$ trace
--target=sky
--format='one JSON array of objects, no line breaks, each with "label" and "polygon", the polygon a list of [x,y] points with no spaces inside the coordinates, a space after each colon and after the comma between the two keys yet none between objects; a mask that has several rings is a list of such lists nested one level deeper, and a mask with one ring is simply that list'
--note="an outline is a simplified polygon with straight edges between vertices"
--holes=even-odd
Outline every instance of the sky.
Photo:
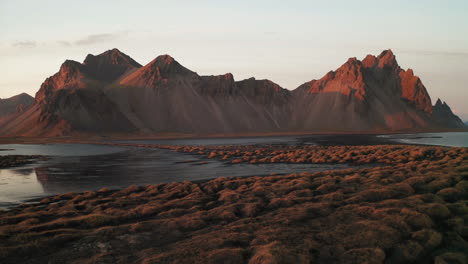
[{"label": "sky", "polygon": [[82,62],[87,54],[98,54],[116,47],[143,65],[162,54],[169,54],[186,67],[202,75],[233,74],[236,80],[254,77],[258,79],[269,79],[288,89],[294,89],[304,82],[320,78],[331,70],[335,70],[350,57],[362,59],[368,54],[378,55],[382,50],[391,48],[402,68],[411,68],[422,80],[434,103],[439,98],[448,103],[454,112],[464,120],[468,120],[468,12],[468,0],[412,0],[312,1],[239,0],[233,1],[214,1],[202,0],[194,1],[92,0],[69,1],[65,0],[0,0],[0,98],[6,98],[24,92],[34,96],[43,81],[55,73],[67,58]]}]

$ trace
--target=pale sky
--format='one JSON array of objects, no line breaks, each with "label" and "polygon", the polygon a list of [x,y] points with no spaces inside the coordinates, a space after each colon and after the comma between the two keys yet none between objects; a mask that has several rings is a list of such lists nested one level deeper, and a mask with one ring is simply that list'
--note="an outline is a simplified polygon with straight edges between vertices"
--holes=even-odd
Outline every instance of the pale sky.
[{"label": "pale sky", "polygon": [[237,80],[253,77],[272,80],[285,88],[292,89],[307,81],[320,78],[330,70],[335,70],[350,57],[364,58],[366,54],[378,55],[382,50],[392,48],[402,69],[412,68],[416,75],[420,76],[434,103],[439,97],[448,103],[462,119],[468,120],[468,0],[423,0],[303,1],[242,1],[179,1],[175,0],[155,1],[114,1],[0,0],[0,93],[1,99],[23,92],[34,95],[44,80],[55,73],[66,58],[82,62],[88,53],[97,54],[116,47],[143,65],[162,54],[170,54],[183,65],[201,75],[213,75],[231,72]]}]

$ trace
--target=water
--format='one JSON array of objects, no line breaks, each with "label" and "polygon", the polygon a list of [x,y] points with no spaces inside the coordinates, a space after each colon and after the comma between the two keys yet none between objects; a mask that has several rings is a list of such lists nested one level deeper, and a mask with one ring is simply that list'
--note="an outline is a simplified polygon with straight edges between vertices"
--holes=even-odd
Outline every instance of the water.
[{"label": "water", "polygon": [[468,147],[468,132],[446,132],[444,133],[428,133],[406,134],[383,135],[379,136],[379,137],[398,142],[409,144],[413,144],[436,145],[440,146],[463,147]]},{"label": "water", "polygon": [[33,155],[56,156],[80,156],[101,155],[114,153],[123,151],[124,149],[120,147],[114,146],[110,146],[87,144],[0,144],[0,155]]},{"label": "water", "polygon": [[435,145],[457,147],[468,147],[468,132],[447,132],[443,133],[426,133],[404,134],[379,135],[361,134],[347,134],[341,135],[337,134],[319,135],[284,136],[251,137],[235,138],[220,138],[198,139],[181,139],[159,140],[140,140],[118,141],[122,143],[149,144],[187,145],[236,145],[273,144],[293,145],[300,144],[333,146],[331,145],[369,145],[392,144],[397,144],[401,143],[410,144]]},{"label": "water", "polygon": [[[95,190],[105,187],[112,189],[123,188],[133,184],[140,185],[181,181],[198,181],[221,177],[250,176],[261,176],[275,174],[283,174],[320,171],[347,168],[349,165],[277,164],[228,164],[222,161],[207,159],[197,155],[152,148],[122,147],[113,147],[98,145],[61,144],[39,145],[32,145],[19,145],[19,148],[1,152],[11,154],[41,154],[41,150],[50,155],[49,160],[15,168],[0,170],[0,207],[7,208],[28,200],[62,193]],[[2,145],[1,149],[14,149],[14,145]]]},{"label": "water", "polygon": [[149,140],[135,140],[117,141],[120,143],[150,144],[173,145],[187,145],[191,146],[196,145],[205,145],[209,146],[224,145],[245,145],[268,144],[277,144],[294,145],[299,143],[308,136],[259,136],[257,137],[250,137],[228,138],[213,138],[181,139],[171,139]]},{"label": "water", "polygon": [[[158,149],[84,144],[6,144],[0,146],[0,155],[44,155],[49,157],[49,161],[39,161],[33,164],[7,169],[0,170],[0,207],[6,208],[30,199],[68,192],[79,192],[89,190],[97,190],[104,187],[114,189],[126,187],[133,184],[140,185],[181,181],[196,181],[224,177],[282,174],[309,172],[348,168],[348,165],[280,164],[227,164],[222,161],[205,159],[201,156]],[[297,144],[328,145],[358,145],[396,143],[425,144],[468,147],[468,132],[458,132],[456,133],[435,133],[413,134],[383,135],[379,136],[369,135],[321,135],[227,138],[119,141],[128,143],[149,144],[197,145],[239,145],[262,144],[278,144],[293,145]]]}]

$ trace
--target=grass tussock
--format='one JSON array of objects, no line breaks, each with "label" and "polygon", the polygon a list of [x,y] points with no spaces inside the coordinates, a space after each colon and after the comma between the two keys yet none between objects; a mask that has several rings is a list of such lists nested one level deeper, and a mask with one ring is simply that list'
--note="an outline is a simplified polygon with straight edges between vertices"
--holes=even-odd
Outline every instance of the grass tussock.
[{"label": "grass tussock", "polygon": [[201,183],[186,182],[129,187],[118,191],[103,189],[93,192],[63,194],[43,199],[39,205],[26,205],[0,213],[0,256],[3,263],[26,263],[32,259],[37,262],[116,263],[370,263],[465,263],[468,256],[468,151],[464,148],[423,147],[409,146],[322,147],[246,146],[188,147],[156,146],[183,152],[189,152],[230,163],[349,163],[356,164],[379,163],[378,167],[276,176],[237,178],[221,178]]}]

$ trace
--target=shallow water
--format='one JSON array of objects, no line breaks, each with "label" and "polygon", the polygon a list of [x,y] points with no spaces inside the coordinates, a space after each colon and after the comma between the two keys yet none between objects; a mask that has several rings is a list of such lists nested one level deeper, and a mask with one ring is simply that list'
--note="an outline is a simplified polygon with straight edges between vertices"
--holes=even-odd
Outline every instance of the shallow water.
[{"label": "shallow water", "polygon": [[285,136],[250,137],[236,138],[220,138],[198,139],[141,140],[117,141],[122,143],[151,144],[184,145],[236,145],[275,144],[294,145],[298,144],[319,145],[367,145],[390,144],[396,144],[401,143],[410,144],[435,145],[457,147],[468,147],[468,131],[466,132],[423,133],[407,134],[375,135],[363,134],[350,134],[340,135],[336,134],[322,135]]},{"label": "shallow water", "polygon": [[[126,187],[133,184],[140,185],[181,181],[196,181],[222,177],[226,177],[297,173],[349,168],[346,164],[335,165],[293,164],[227,164],[222,161],[205,159],[201,156],[159,149],[83,144],[6,144],[0,146],[0,155],[44,155],[49,157],[49,161],[39,161],[33,164],[9,169],[0,170],[0,207],[10,207],[30,199],[68,192],[79,192],[89,190],[97,190],[104,187],[114,189]],[[146,144],[195,145],[241,145],[264,144],[284,144],[288,145],[303,144],[326,144],[330,145],[355,144],[378,144],[394,142],[456,146],[468,146],[468,132],[461,133],[441,133],[370,136],[364,135],[325,135],[228,138],[119,141],[120,142]]]},{"label": "shallow water", "polygon": [[33,155],[56,156],[78,156],[101,155],[115,153],[120,152],[126,150],[123,148],[115,146],[111,146],[88,144],[0,144],[0,155]]},{"label": "shallow water", "polygon": [[[0,207],[9,207],[30,199],[68,192],[79,192],[89,190],[97,190],[104,187],[112,189],[123,188],[133,184],[140,185],[181,181],[196,181],[222,177],[249,176],[261,176],[275,174],[283,174],[320,171],[345,168],[350,167],[344,164],[336,165],[290,164],[228,164],[222,161],[205,159],[201,156],[159,149],[130,147],[110,149],[106,146],[93,145],[88,148],[69,143],[66,148],[58,143],[47,147],[49,153],[55,153],[48,161],[40,161],[34,164],[8,169],[0,170]],[[24,146],[21,150],[16,150],[14,154],[21,154],[26,153],[39,154]],[[57,155],[62,151],[68,147],[68,152],[64,155]],[[28,145],[36,150],[43,147]],[[81,155],[69,155],[77,152]],[[106,154],[94,155],[97,153],[104,153]]]},{"label": "shallow water", "polygon": [[303,141],[307,136],[260,136],[256,137],[250,137],[228,138],[199,138],[177,139],[144,140],[135,140],[117,141],[120,143],[150,144],[173,145],[187,145],[191,146],[196,145],[206,145],[210,146],[221,145],[246,145],[269,144],[279,144],[294,145],[299,143]]},{"label": "shallow water", "polygon": [[462,147],[468,147],[468,132],[446,132],[444,133],[427,133],[405,134],[383,135],[378,137],[403,143],[412,144],[418,144],[437,145],[441,146]]}]

